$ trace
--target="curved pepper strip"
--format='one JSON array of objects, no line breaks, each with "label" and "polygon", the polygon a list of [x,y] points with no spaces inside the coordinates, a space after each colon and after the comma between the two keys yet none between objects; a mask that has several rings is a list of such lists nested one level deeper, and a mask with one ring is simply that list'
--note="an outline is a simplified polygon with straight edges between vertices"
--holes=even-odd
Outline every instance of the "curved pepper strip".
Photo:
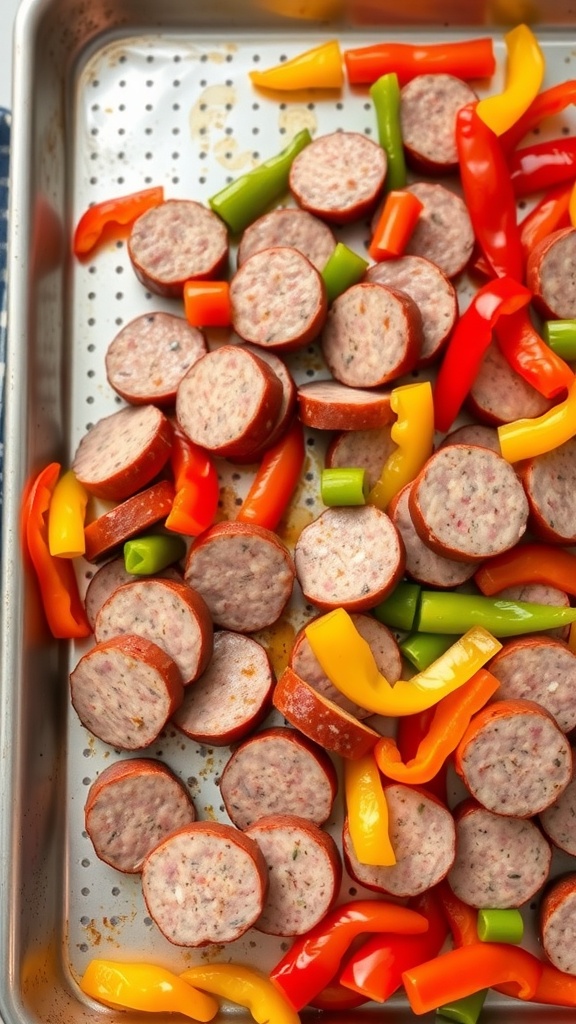
[{"label": "curved pepper strip", "polygon": [[[427,735],[435,713],[435,706],[415,715],[405,716],[398,719],[396,734],[396,742],[401,759],[405,764],[416,757],[419,746]],[[447,803],[447,776],[448,764],[446,760],[442,765],[437,773],[426,784],[426,790],[439,798],[443,803]]]},{"label": "curved pepper strip", "polygon": [[391,440],[398,446],[388,458],[382,470],[381,476],[368,495],[368,504],[374,505],[384,511],[394,496],[407,484],[414,480],[432,453],[434,444],[434,408],[431,383],[428,381],[396,387],[391,392],[390,405],[397,418],[391,429]]},{"label": "curved pepper strip", "polygon": [[298,1011],[310,1002],[335,976],[342,958],[356,936],[368,932],[391,932],[399,934],[419,934],[429,929],[426,918],[412,910],[383,900],[360,900],[341,905],[325,915],[321,922],[304,935],[296,939],[290,949],[273,969],[270,975],[272,981],[286,997],[293,1008]]},{"label": "curved pepper strip", "polygon": [[439,900],[448,925],[452,934],[453,942],[456,947],[477,944],[479,940],[477,930],[477,911],[456,896],[447,881],[443,880],[435,888]]},{"label": "curved pepper strip", "polygon": [[511,983],[516,996],[524,1000],[533,999],[542,973],[542,964],[531,954],[521,948],[500,943],[479,943],[460,947],[404,972],[403,982],[410,1005],[414,1013],[420,1015],[486,988],[497,986],[503,983]]},{"label": "curved pepper strip", "polygon": [[569,205],[573,189],[572,184],[565,184],[549,190],[536,206],[532,210],[519,224],[520,240],[525,263],[533,249],[541,240],[554,231],[570,225]]},{"label": "curved pepper strip", "polygon": [[239,964],[221,964],[201,965],[189,968],[180,975],[181,980],[199,989],[221,997],[249,1009],[254,1020],[259,1024],[299,1024],[299,1015],[293,1011],[277,988],[265,977],[253,970]]},{"label": "curved pepper strip", "polygon": [[456,140],[464,198],[470,216],[476,239],[487,261],[497,277],[510,277],[520,282],[523,275],[523,260],[517,223],[515,197],[509,169],[497,136],[482,120],[478,111],[478,104],[468,104],[458,112],[456,120]]},{"label": "curved pepper strip", "polygon": [[392,687],[378,669],[369,645],[359,633],[348,613],[341,607],[318,618],[305,627],[307,639],[322,668],[332,683],[350,699],[376,714],[391,716],[402,716],[424,710],[459,688],[503,646],[482,627],[472,629],[459,639],[439,658],[428,667],[408,681],[400,680]]},{"label": "curved pepper strip", "polygon": [[508,588],[534,583],[554,587],[576,597],[576,555],[561,547],[537,543],[528,543],[516,546],[510,550],[484,562],[475,574],[474,581],[482,593],[487,596],[492,596]]},{"label": "curved pepper strip", "polygon": [[212,1020],[218,1011],[218,1003],[209,996],[196,990],[176,975],[162,967],[147,963],[120,963],[97,959],[90,962],[80,982],[80,988],[87,995],[108,1006],[160,1013],[178,1012],[198,1021],[205,1022]]},{"label": "curved pepper strip", "polygon": [[473,715],[485,705],[499,687],[499,681],[488,671],[481,669],[459,689],[445,697],[435,705],[433,717],[427,734],[420,743],[415,757],[406,763],[402,763],[401,754],[393,738],[383,737],[375,744],[374,755],[377,765],[385,776],[400,783],[418,785],[425,784],[437,774],[448,757],[456,748],[467,728]]},{"label": "curved pepper strip", "polygon": [[573,183],[576,173],[576,137],[562,137],[550,141],[546,141],[515,151],[511,156],[508,163],[510,177],[516,198],[521,198],[566,182]]},{"label": "curved pepper strip", "polygon": [[571,385],[567,398],[539,417],[519,419],[498,427],[498,432],[501,454],[507,461],[512,463],[549,452],[571,439],[576,433],[576,382]]},{"label": "curved pepper strip", "polygon": [[349,831],[354,852],[360,863],[378,866],[390,866],[396,864],[396,858],[389,835],[389,817],[387,804],[379,771],[373,755],[369,753],[358,759],[347,759],[344,764],[345,797]]},{"label": "curved pepper strip", "polygon": [[66,558],[81,557],[85,551],[84,525],[88,495],[84,487],[78,480],[74,472],[70,469],[58,479],[51,498],[48,516],[48,536],[50,553],[54,556]]},{"label": "curved pepper strip", "polygon": [[576,80],[567,80],[539,93],[525,112],[506,132],[501,138],[501,142],[507,152],[513,150],[529,131],[538,125],[544,119],[562,112],[567,106],[576,102]]},{"label": "curved pepper strip", "polygon": [[527,25],[521,24],[503,36],[507,51],[506,82],[504,92],[481,99],[477,107],[478,116],[499,136],[512,127],[527,110],[538,93],[544,76],[545,64],[541,49],[534,35]]},{"label": "curved pepper strip", "polygon": [[46,619],[52,635],[59,639],[82,638],[89,636],[91,631],[83,604],[80,598],[74,569],[69,559],[52,556],[49,549],[48,532],[49,507],[60,471],[59,463],[51,463],[39,473],[27,490],[22,507],[23,532],[26,544],[37,578]]},{"label": "curved pepper strip", "polygon": [[73,245],[73,251],[75,255],[80,256],[86,255],[96,246],[105,228],[110,224],[129,225],[145,212],[164,202],[164,187],[159,186],[102,202],[88,208],[81,217],[74,232]]},{"label": "curved pepper strip", "polygon": [[274,67],[265,70],[250,71],[249,76],[253,85],[263,88],[284,91],[291,91],[309,89],[340,89],[344,81],[344,77],[340,47],[335,39],[296,56]]},{"label": "curved pepper strip", "polygon": [[299,480],[305,456],[303,430],[299,421],[295,419],[286,434],[264,454],[262,461],[247,495],[236,516],[236,521],[251,523],[275,530],[286,509]]},{"label": "curved pepper strip", "polygon": [[551,350],[535,329],[526,306],[496,324],[495,332],[498,345],[510,367],[533,388],[546,398],[554,398],[569,389],[575,380],[574,374],[568,364]]},{"label": "curved pepper strip", "polygon": [[387,189],[397,190],[406,186],[407,176],[405,157],[400,124],[400,104],[401,100],[398,77],[394,71],[379,77],[371,86],[369,91],[374,107],[377,123],[379,143],[386,153],[387,159],[387,166],[385,184]]},{"label": "curved pepper strip", "polygon": [[164,524],[167,529],[188,536],[196,537],[212,524],[217,510],[219,498],[219,484],[217,471],[208,453],[188,439],[179,428],[174,427],[170,460],[175,482],[175,494],[171,510]]},{"label": "curved pepper strip", "polygon": [[400,85],[404,85],[417,75],[440,73],[450,74],[465,80],[492,77],[496,66],[492,39],[484,37],[475,39],[441,43],[413,44],[386,42],[344,51],[344,58],[349,84],[371,84],[385,74],[393,72],[397,74]]}]

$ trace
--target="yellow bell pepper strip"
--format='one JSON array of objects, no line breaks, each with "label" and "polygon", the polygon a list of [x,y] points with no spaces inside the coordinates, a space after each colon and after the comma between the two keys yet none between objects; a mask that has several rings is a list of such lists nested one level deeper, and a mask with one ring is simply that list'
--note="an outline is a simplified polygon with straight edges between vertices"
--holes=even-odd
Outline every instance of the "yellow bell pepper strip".
[{"label": "yellow bell pepper strip", "polygon": [[423,631],[459,635],[473,627],[480,626],[496,637],[510,637],[557,628],[567,625],[576,620],[576,608],[572,608],[493,598],[469,594],[422,590],[417,625]]},{"label": "yellow bell pepper strip", "polygon": [[409,715],[433,706],[441,699],[459,688],[492,657],[500,650],[502,645],[482,627],[473,628],[451,646],[446,653],[409,681],[400,680],[392,687],[378,669],[369,645],[358,632],[348,613],[343,608],[338,608],[309,623],[304,629],[312,650],[330,681],[350,699],[376,714],[391,716]]},{"label": "yellow bell pepper strip", "polygon": [[504,92],[480,100],[477,107],[477,114],[496,135],[501,135],[517,122],[530,106],[540,89],[544,75],[545,63],[541,49],[533,33],[527,25],[521,23],[504,36],[507,52],[506,82]]},{"label": "yellow bell pepper strip", "polygon": [[357,858],[363,864],[382,866],[388,866],[396,864],[396,857],[389,837],[389,820],[388,809],[379,770],[373,755],[369,753],[356,760],[347,759],[344,764],[345,796],[349,830],[353,848]]},{"label": "yellow bell pepper strip", "polygon": [[297,1011],[307,1005],[335,976],[343,956],[357,935],[369,932],[375,933],[390,932],[401,935],[420,934],[428,930],[428,921],[424,916],[408,908],[383,900],[360,900],[341,905],[328,912],[321,922],[304,935],[296,938],[292,946],[270,973],[271,980],[285,996],[292,1007]]},{"label": "yellow bell pepper strip", "polygon": [[88,494],[71,469],[60,477],[53,491],[48,514],[48,540],[50,555],[66,558],[81,557],[85,551],[84,526]]},{"label": "yellow bell pepper strip", "polygon": [[407,631],[411,630],[416,616],[419,604],[421,589],[420,585],[402,580],[388,597],[373,608],[372,612],[379,621],[393,629]]},{"label": "yellow bell pepper strip", "polygon": [[488,671],[481,669],[457,690],[442,699],[435,705],[433,717],[428,732],[420,743],[415,757],[404,764],[395,739],[383,736],[376,744],[373,755],[380,770],[386,777],[405,784],[422,785],[434,778],[450,754],[456,749],[470,722],[472,716],[483,707],[499,688],[499,681]]},{"label": "yellow bell pepper strip", "polygon": [[508,588],[534,583],[554,587],[576,597],[576,555],[561,547],[540,543],[525,543],[484,562],[475,573],[474,581],[482,593],[487,596],[492,596]]},{"label": "yellow bell pepper strip", "polygon": [[414,480],[432,453],[434,440],[434,410],[432,388],[429,381],[396,387],[391,391],[390,408],[398,416],[391,429],[391,439],[398,446],[388,458],[383,468],[380,478],[370,492],[368,498],[368,504],[374,505],[384,512],[394,496],[407,484]]},{"label": "yellow bell pepper strip", "polygon": [[195,989],[185,981],[162,967],[147,963],[124,963],[95,959],[90,962],[80,982],[80,988],[85,994],[107,1006],[161,1013],[177,1012],[198,1021],[206,1022],[213,1019],[218,1011],[218,1003],[208,995]]},{"label": "yellow bell pepper strip", "polygon": [[260,88],[282,91],[292,91],[310,89],[341,89],[344,79],[342,56],[339,44],[336,40],[331,40],[269,69],[248,72],[252,84]]},{"label": "yellow bell pepper strip", "polygon": [[571,386],[565,399],[537,418],[523,418],[498,427],[498,436],[502,456],[511,463],[537,456],[553,450],[572,438],[576,433],[576,380]]},{"label": "yellow bell pepper strip", "polygon": [[299,1024],[300,1019],[278,989],[268,978],[249,968],[236,964],[209,964],[192,967],[184,971],[180,976],[183,981],[201,990],[223,998],[249,1009],[256,1024]]}]

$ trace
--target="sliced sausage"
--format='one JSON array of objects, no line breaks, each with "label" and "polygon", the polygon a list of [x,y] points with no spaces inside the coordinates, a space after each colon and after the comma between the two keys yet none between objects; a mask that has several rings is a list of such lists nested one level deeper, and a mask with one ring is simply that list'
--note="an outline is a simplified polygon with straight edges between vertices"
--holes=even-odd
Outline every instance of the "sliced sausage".
[{"label": "sliced sausage", "polygon": [[458,168],[459,161],[456,140],[456,121],[459,110],[478,99],[467,83],[450,74],[439,73],[417,75],[400,90],[400,126],[407,159],[411,166],[421,173],[430,175],[448,173]]},{"label": "sliced sausage", "polygon": [[184,685],[194,682],[206,668],[211,658],[213,646],[213,629],[210,613],[201,595],[183,582],[157,578],[148,578],[141,580],[134,580],[119,587],[105,602],[98,613],[95,624],[95,637],[98,644],[112,637],[132,633],[148,638],[164,650],[176,663],[180,671]]},{"label": "sliced sausage", "polygon": [[498,696],[503,699],[525,699],[534,701],[546,709],[555,719],[560,729],[566,733],[576,727],[576,656],[565,643],[556,639],[538,636],[520,638],[507,642],[490,663],[490,670],[500,682]]},{"label": "sliced sausage", "polygon": [[390,392],[373,392],[357,388],[351,388],[332,380],[324,380],[302,385],[298,388],[297,398],[300,419],[307,426],[323,430],[361,430],[376,429],[392,422],[395,418],[390,405]]},{"label": "sliced sausage", "polygon": [[169,480],[161,480],[116,506],[87,525],[84,532],[86,549],[85,558],[91,562],[96,562],[116,553],[118,548],[126,541],[166,518],[171,510],[174,497],[174,486]]},{"label": "sliced sausage", "polygon": [[254,254],[245,261],[230,282],[230,297],[232,309],[232,323],[236,332],[246,341],[276,351],[290,351],[304,346],[315,339],[324,325],[327,311],[327,297],[324,282],[319,272],[305,256],[293,248],[278,246]]},{"label": "sliced sausage", "polygon": [[272,531],[248,523],[224,522],[211,527],[195,540],[188,554],[185,570],[185,580],[204,597],[216,625],[235,632],[250,633],[271,625],[277,621],[291,597],[295,575],[294,563],[287,549]]},{"label": "sliced sausage", "polygon": [[289,179],[289,187],[297,202],[304,209],[330,222],[342,224],[357,220],[370,213],[374,207],[383,188],[387,167],[386,153],[380,146],[359,133],[338,131],[317,138],[300,152],[292,163]]},{"label": "sliced sausage", "polygon": [[207,350],[206,338],[199,329],[188,324],[184,318],[161,312],[154,312],[138,317],[122,328],[108,347],[105,358],[106,374],[111,387],[129,403],[138,405],[152,403],[162,406],[173,405],[178,384],[187,371]]},{"label": "sliced sausage", "polygon": [[520,468],[520,474],[526,493],[530,509],[530,525],[535,534],[544,541],[552,543],[572,544],[576,543],[576,437],[551,451],[525,461]]},{"label": "sliced sausage", "polygon": [[391,501],[388,508],[388,514],[401,535],[406,554],[405,572],[417,582],[443,589],[459,586],[471,578],[477,568],[477,562],[456,561],[438,554],[424,543],[415,528],[409,508],[410,493],[413,485],[409,483]]},{"label": "sliced sausage", "polygon": [[406,255],[395,259],[384,260],[368,268],[365,277],[366,281],[390,286],[407,294],[416,304],[420,312],[422,320],[423,339],[418,363],[419,367],[427,366],[436,359],[446,344],[458,315],[458,303],[455,289],[448,277],[436,264],[420,256]]},{"label": "sliced sausage", "polygon": [[512,466],[498,454],[486,448],[458,444],[441,448],[430,458],[417,478],[410,492],[409,507],[414,526],[425,544],[438,554],[460,561],[479,561],[497,554],[514,546],[526,530],[528,518],[528,506],[524,490]]},{"label": "sliced sausage", "polygon": [[306,599],[322,610],[343,607],[350,611],[363,611],[373,607],[385,598],[394,588],[402,576],[405,562],[404,547],[398,531],[388,516],[374,506],[367,505],[356,508],[329,508],[302,530],[296,544],[294,557],[297,577]]},{"label": "sliced sausage", "polygon": [[[321,694],[360,720],[372,716],[371,712],[353,703],[333,685],[323,671],[310,646],[303,627],[295,637],[290,656],[289,664],[293,671]],[[355,627],[370,646],[379,670],[392,685],[400,678],[402,670],[402,661],[398,644],[389,629],[372,616],[352,613],[351,617]]]},{"label": "sliced sausage", "polygon": [[378,387],[390,382],[411,370],[419,359],[423,342],[422,319],[416,303],[406,294],[381,284],[363,282],[353,286],[336,298],[332,304],[321,338],[322,353],[329,369],[337,380],[351,387]]},{"label": "sliced sausage", "polygon": [[128,241],[128,251],[136,276],[149,290],[166,297],[181,297],[186,280],[216,278],[225,270],[228,259],[228,239],[227,230],[222,220],[208,208],[195,201],[174,199],[168,200],[143,214],[134,222]]},{"label": "sliced sausage", "polygon": [[540,909],[540,937],[545,954],[556,968],[571,975],[576,975],[576,873],[573,872],[554,881],[544,895]]},{"label": "sliced sausage", "polygon": [[244,832],[257,842],[267,864],[269,875],[269,888],[263,912],[255,924],[256,929],[267,934],[286,936],[302,935],[319,922],[333,905],[339,890],[342,874],[340,857],[334,839],[314,823],[293,815],[264,816]]},{"label": "sliced sausage", "polygon": [[[84,600],[88,620],[93,630],[97,614],[104,603],[118,587],[126,583],[133,582],[136,577],[126,570],[123,556],[119,556],[102,565],[93,575],[88,585]],[[177,581],[182,581],[182,574],[175,568],[170,566],[157,575],[160,577]]]},{"label": "sliced sausage", "polygon": [[[527,602],[566,608],[570,608],[570,598],[567,593],[556,588],[540,584],[528,584],[506,588],[497,594],[498,599]],[[539,636],[551,636],[561,640],[568,640],[570,632],[570,625],[540,632]]]},{"label": "sliced sausage", "polygon": [[539,820],[542,827],[547,836],[555,846],[569,854],[576,857],[576,757],[573,749],[573,768],[571,781],[557,799],[539,815]]},{"label": "sliced sausage", "polygon": [[278,711],[297,729],[314,742],[331,752],[352,759],[360,758],[372,748],[380,737],[378,733],[364,724],[318,692],[288,667],[281,675],[274,692],[273,702]]},{"label": "sliced sausage", "polygon": [[450,444],[461,444],[487,448],[500,454],[500,445],[496,429],[482,424],[470,423],[472,424],[466,424],[454,430],[445,436],[441,443],[440,447],[444,447]]},{"label": "sliced sausage", "polygon": [[193,823],[172,833],[147,856],[142,866],[142,888],[148,912],[166,938],[176,945],[194,947],[215,943],[227,943],[236,940],[254,924],[263,911],[268,885],[267,865],[256,842],[232,826],[209,821]]},{"label": "sliced sausage", "polygon": [[117,501],[130,497],[150,482],[161,470],[169,458],[171,446],[171,428],[168,420],[161,411],[151,404],[146,406],[125,408],[97,422],[81,440],[74,457],[72,467],[78,479],[89,492],[96,497]]},{"label": "sliced sausage", "polygon": [[280,246],[294,248],[307,258],[319,272],[323,270],[335,247],[336,240],[329,226],[303,209],[296,208],[280,208],[272,211],[254,221],[244,232],[239,245],[237,258],[239,267],[250,257],[260,251]]},{"label": "sliced sausage", "polygon": [[369,489],[373,488],[381,476],[382,470],[392,452],[396,449],[396,445],[391,438],[391,426],[386,426],[379,429],[342,432],[333,439],[328,448],[325,461],[327,467],[344,468],[352,467],[365,469]]},{"label": "sliced sausage", "polygon": [[472,254],[474,243],[474,234],[467,208],[461,197],[441,185],[427,182],[418,182],[406,187],[423,203],[424,208],[421,212],[416,226],[406,247],[405,255],[415,255],[423,257],[438,265],[448,278],[456,277],[466,266]]},{"label": "sliced sausage", "polygon": [[132,750],[143,749],[156,739],[183,698],[182,679],[176,663],[156,644],[145,638],[129,634],[97,644],[82,657],[70,675],[71,701],[83,725],[102,741],[120,749]]},{"label": "sliced sausage", "polygon": [[237,457],[249,456],[265,442],[276,423],[283,398],[283,386],[273,370],[266,362],[243,346],[225,345],[209,352],[194,364],[179,384],[176,401],[176,414],[179,425],[188,438],[215,455]]},{"label": "sliced sausage", "polygon": [[99,858],[117,870],[129,873],[138,873],[146,856],[169,833],[195,820],[195,808],[187,789],[164,763],[147,758],[137,758],[115,763],[106,768],[91,785],[85,806],[85,828]]},{"label": "sliced sausage", "polygon": [[448,875],[448,882],[455,895],[469,905],[480,909],[487,908],[503,909],[520,907],[534,896],[547,880],[551,863],[551,849],[537,826],[530,821],[491,812],[470,798],[456,808],[456,859]]},{"label": "sliced sausage", "polygon": [[454,861],[456,840],[454,820],[451,813],[436,797],[422,789],[399,784],[391,784],[384,787],[389,816],[389,835],[397,862],[391,866],[372,866],[361,863],[354,852],[347,819],[344,824],[342,841],[345,864],[350,875],[360,884],[370,889],[399,897],[414,896],[434,886],[446,876]]},{"label": "sliced sausage", "polygon": [[517,419],[538,417],[551,408],[552,402],[548,400],[512,369],[496,343],[492,342],[485,355],[467,400],[467,404],[472,414],[484,423],[498,425],[511,422]]},{"label": "sliced sausage", "polygon": [[267,815],[296,815],[321,825],[330,817],[338,786],[335,768],[325,750],[294,729],[283,727],[271,727],[243,742],[232,754],[224,769],[219,784],[222,797],[229,817],[238,828],[245,829]]},{"label": "sliced sausage", "polygon": [[533,292],[533,302],[544,318],[570,319],[576,317],[576,228],[568,227],[553,232],[540,241],[532,250],[527,261],[526,280],[528,288]]},{"label": "sliced sausage", "polygon": [[246,348],[270,366],[282,385],[282,396],[276,420],[264,442],[252,452],[250,457],[255,460],[259,459],[265,450],[275,444],[288,428],[295,410],[297,391],[295,382],[288,368],[281,358],[273,352],[261,347],[244,343]]},{"label": "sliced sausage", "polygon": [[261,645],[249,637],[223,630],[215,633],[212,657],[207,667],[194,686],[187,689],[182,704],[171,720],[184,733],[195,741],[220,746],[237,742],[259,724],[269,710],[275,679],[267,653]]},{"label": "sliced sausage", "polygon": [[552,715],[533,701],[515,699],[497,701],[483,708],[472,720],[455,753],[455,767],[470,793],[481,805],[495,813],[525,818],[535,815],[554,802],[571,780],[572,758],[569,744]]}]

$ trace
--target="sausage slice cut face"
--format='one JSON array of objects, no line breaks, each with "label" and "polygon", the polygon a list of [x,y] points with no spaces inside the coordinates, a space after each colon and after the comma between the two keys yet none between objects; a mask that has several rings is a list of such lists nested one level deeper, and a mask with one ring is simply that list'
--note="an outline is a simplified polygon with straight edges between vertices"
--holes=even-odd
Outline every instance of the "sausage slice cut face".
[{"label": "sausage slice cut face", "polygon": [[542,944],[547,957],[556,968],[572,975],[576,975],[576,872],[570,874],[554,882],[544,896],[540,910],[540,926]]},{"label": "sausage slice cut face", "polygon": [[401,89],[400,120],[403,141],[410,164],[422,173],[435,174],[448,173],[458,167],[458,155],[456,141],[456,120],[459,109],[477,100],[476,95],[464,81],[452,75],[440,73],[417,75]]},{"label": "sausage slice cut face", "polygon": [[449,279],[456,276],[464,269],[472,254],[474,243],[474,234],[469,214],[465,204],[461,197],[439,184],[424,182],[417,182],[407,187],[407,191],[414,193],[424,206],[415,229],[406,247],[406,254],[422,256],[437,264]]},{"label": "sausage slice cut face", "polygon": [[541,813],[539,817],[540,823],[549,839],[560,849],[576,857],[576,758],[573,750],[573,773],[572,778],[568,786],[552,804]]},{"label": "sausage slice cut face", "polygon": [[569,227],[553,232],[536,245],[530,254],[527,264],[527,285],[534,294],[534,300],[544,318],[572,319],[576,314],[576,229]]},{"label": "sausage slice cut face", "polygon": [[549,637],[538,636],[520,638],[507,642],[490,663],[490,671],[500,682],[498,696],[502,699],[525,699],[537,702],[553,715],[562,731],[567,733],[576,727],[576,654],[562,641]]},{"label": "sausage slice cut face", "polygon": [[383,187],[387,168],[386,153],[381,147],[361,134],[352,132],[336,132],[317,138],[300,152],[292,164],[289,180],[290,189],[301,207],[326,220],[336,223],[346,223],[359,219],[372,210]]},{"label": "sausage slice cut face", "polygon": [[242,236],[238,251],[238,266],[242,265],[246,260],[257,252],[279,246],[294,248],[300,252],[321,272],[326,264],[336,244],[335,238],[329,226],[306,211],[296,208],[285,208],[270,211],[247,227]]},{"label": "sausage slice cut face", "polygon": [[188,324],[185,318],[162,312],[155,312],[140,316],[122,328],[108,347],[105,361],[107,378],[111,386],[130,404],[154,403],[163,406],[174,404],[178,384],[188,370],[207,350],[206,340],[199,329]]}]

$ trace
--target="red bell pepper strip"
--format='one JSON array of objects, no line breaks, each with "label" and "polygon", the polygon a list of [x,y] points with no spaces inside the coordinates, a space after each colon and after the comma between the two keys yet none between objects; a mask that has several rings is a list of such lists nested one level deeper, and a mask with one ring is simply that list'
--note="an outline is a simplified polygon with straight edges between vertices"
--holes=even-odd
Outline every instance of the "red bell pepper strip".
[{"label": "red bell pepper strip", "polygon": [[171,455],[171,464],[175,482],[175,495],[171,510],[164,524],[169,530],[189,536],[196,537],[213,523],[219,501],[219,484],[217,471],[209,455],[201,448],[193,443],[176,427],[173,432]]},{"label": "red bell pepper strip", "polygon": [[411,192],[398,190],[392,190],[387,194],[384,205],[369,246],[369,254],[373,260],[379,261],[396,257],[402,255],[418,221],[423,205],[419,199]]},{"label": "red bell pepper strip", "polygon": [[457,322],[439,371],[434,391],[435,419],[437,430],[449,431],[478,373],[485,353],[491,341],[493,328],[501,316],[513,313],[530,302],[531,294],[528,289],[509,277],[500,277],[490,281],[480,288],[467,309]]},{"label": "red bell pepper strip", "polygon": [[303,430],[299,421],[295,419],[289,429],[278,442],[265,452],[258,470],[249,491],[236,516],[237,521],[258,525],[275,530],[283,515],[299,480],[305,456]]},{"label": "red bell pepper strip", "polygon": [[435,888],[447,923],[451,931],[454,944],[457,948],[462,946],[475,944],[479,942],[477,930],[477,911],[461,900],[454,894],[447,881],[442,881]]},{"label": "red bell pepper strip", "polygon": [[573,185],[571,184],[561,185],[547,192],[540,201],[520,223],[520,239],[525,263],[533,248],[546,236],[559,229],[570,225],[569,203]]},{"label": "red bell pepper strip", "polygon": [[183,293],[186,319],[190,325],[197,327],[226,327],[231,324],[232,312],[230,298],[229,281],[204,281],[190,280],[185,283]]},{"label": "red bell pepper strip", "polygon": [[495,333],[499,347],[512,369],[545,398],[554,398],[566,392],[574,381],[574,374],[569,365],[550,348],[539,335],[532,322],[527,307],[523,308],[509,315],[495,326]]},{"label": "red bell pepper strip", "polygon": [[558,114],[571,104],[576,103],[576,80],[567,80],[539,93],[525,112],[500,138],[505,152],[513,151],[523,138],[544,119]]},{"label": "red bell pepper strip", "polygon": [[447,933],[447,926],[439,899],[433,888],[409,900],[409,907],[421,914],[428,920],[428,930],[420,935],[374,935],[350,956],[340,975],[340,984],[374,1001],[384,1002],[401,986],[403,972],[437,955],[442,947]]},{"label": "red bell pepper strip", "polygon": [[576,177],[576,137],[562,137],[517,150],[511,156],[508,163],[509,171],[515,196],[521,198],[566,182],[573,183]]},{"label": "red bell pepper strip", "polygon": [[497,136],[482,120],[477,112],[476,104],[468,104],[458,112],[456,123],[456,139],[464,197],[476,238],[487,261],[498,277],[509,276],[520,281],[523,275],[523,262],[516,216],[515,198],[507,163]]},{"label": "red bell pepper strip", "polygon": [[474,579],[477,586],[484,595],[492,596],[507,588],[532,583],[537,583],[554,587],[576,597],[576,555],[563,548],[539,543],[527,543],[513,548],[487,561],[476,571]]},{"label": "red bell pepper strip", "polygon": [[428,925],[426,918],[412,910],[383,900],[362,900],[341,905],[328,913],[320,923],[303,936],[297,938],[291,948],[273,969],[270,976],[295,1010],[299,1011],[313,999],[334,977],[344,954],[355,937],[366,932],[393,932],[399,934],[417,934],[427,931]]},{"label": "red bell pepper strip", "polygon": [[81,217],[74,232],[73,245],[74,254],[78,256],[85,255],[95,247],[107,225],[111,224],[128,225],[132,223],[142,214],[152,208],[161,204],[164,200],[164,190],[162,186],[158,186],[113,199],[104,201],[88,208]]},{"label": "red bell pepper strip", "polygon": [[48,515],[51,498],[60,472],[60,465],[52,462],[42,470],[26,490],[22,510],[22,520],[25,542],[37,577],[47,623],[53,636],[60,639],[89,637],[91,631],[79,593],[75,573],[70,559],[50,555],[48,536]]},{"label": "red bell pepper strip", "polygon": [[[542,973],[531,1002],[564,1007],[576,1007],[576,976],[561,971],[548,963],[541,963]],[[497,987],[499,992],[511,996],[516,996],[513,984],[507,983]]]},{"label": "red bell pepper strip", "polygon": [[344,58],[349,84],[372,84],[383,75],[393,72],[397,74],[401,86],[419,74],[441,73],[450,74],[465,80],[491,77],[495,70],[495,60],[492,40],[488,37],[479,39],[427,44],[383,43],[344,51]]},{"label": "red bell pepper strip", "polygon": [[[420,744],[429,731],[430,725],[435,713],[435,706],[419,713],[399,718],[397,726],[396,742],[402,761],[406,763],[416,756]],[[437,796],[442,802],[446,802],[447,798],[446,777],[449,762],[445,761],[433,778],[426,783],[426,789]]]}]

